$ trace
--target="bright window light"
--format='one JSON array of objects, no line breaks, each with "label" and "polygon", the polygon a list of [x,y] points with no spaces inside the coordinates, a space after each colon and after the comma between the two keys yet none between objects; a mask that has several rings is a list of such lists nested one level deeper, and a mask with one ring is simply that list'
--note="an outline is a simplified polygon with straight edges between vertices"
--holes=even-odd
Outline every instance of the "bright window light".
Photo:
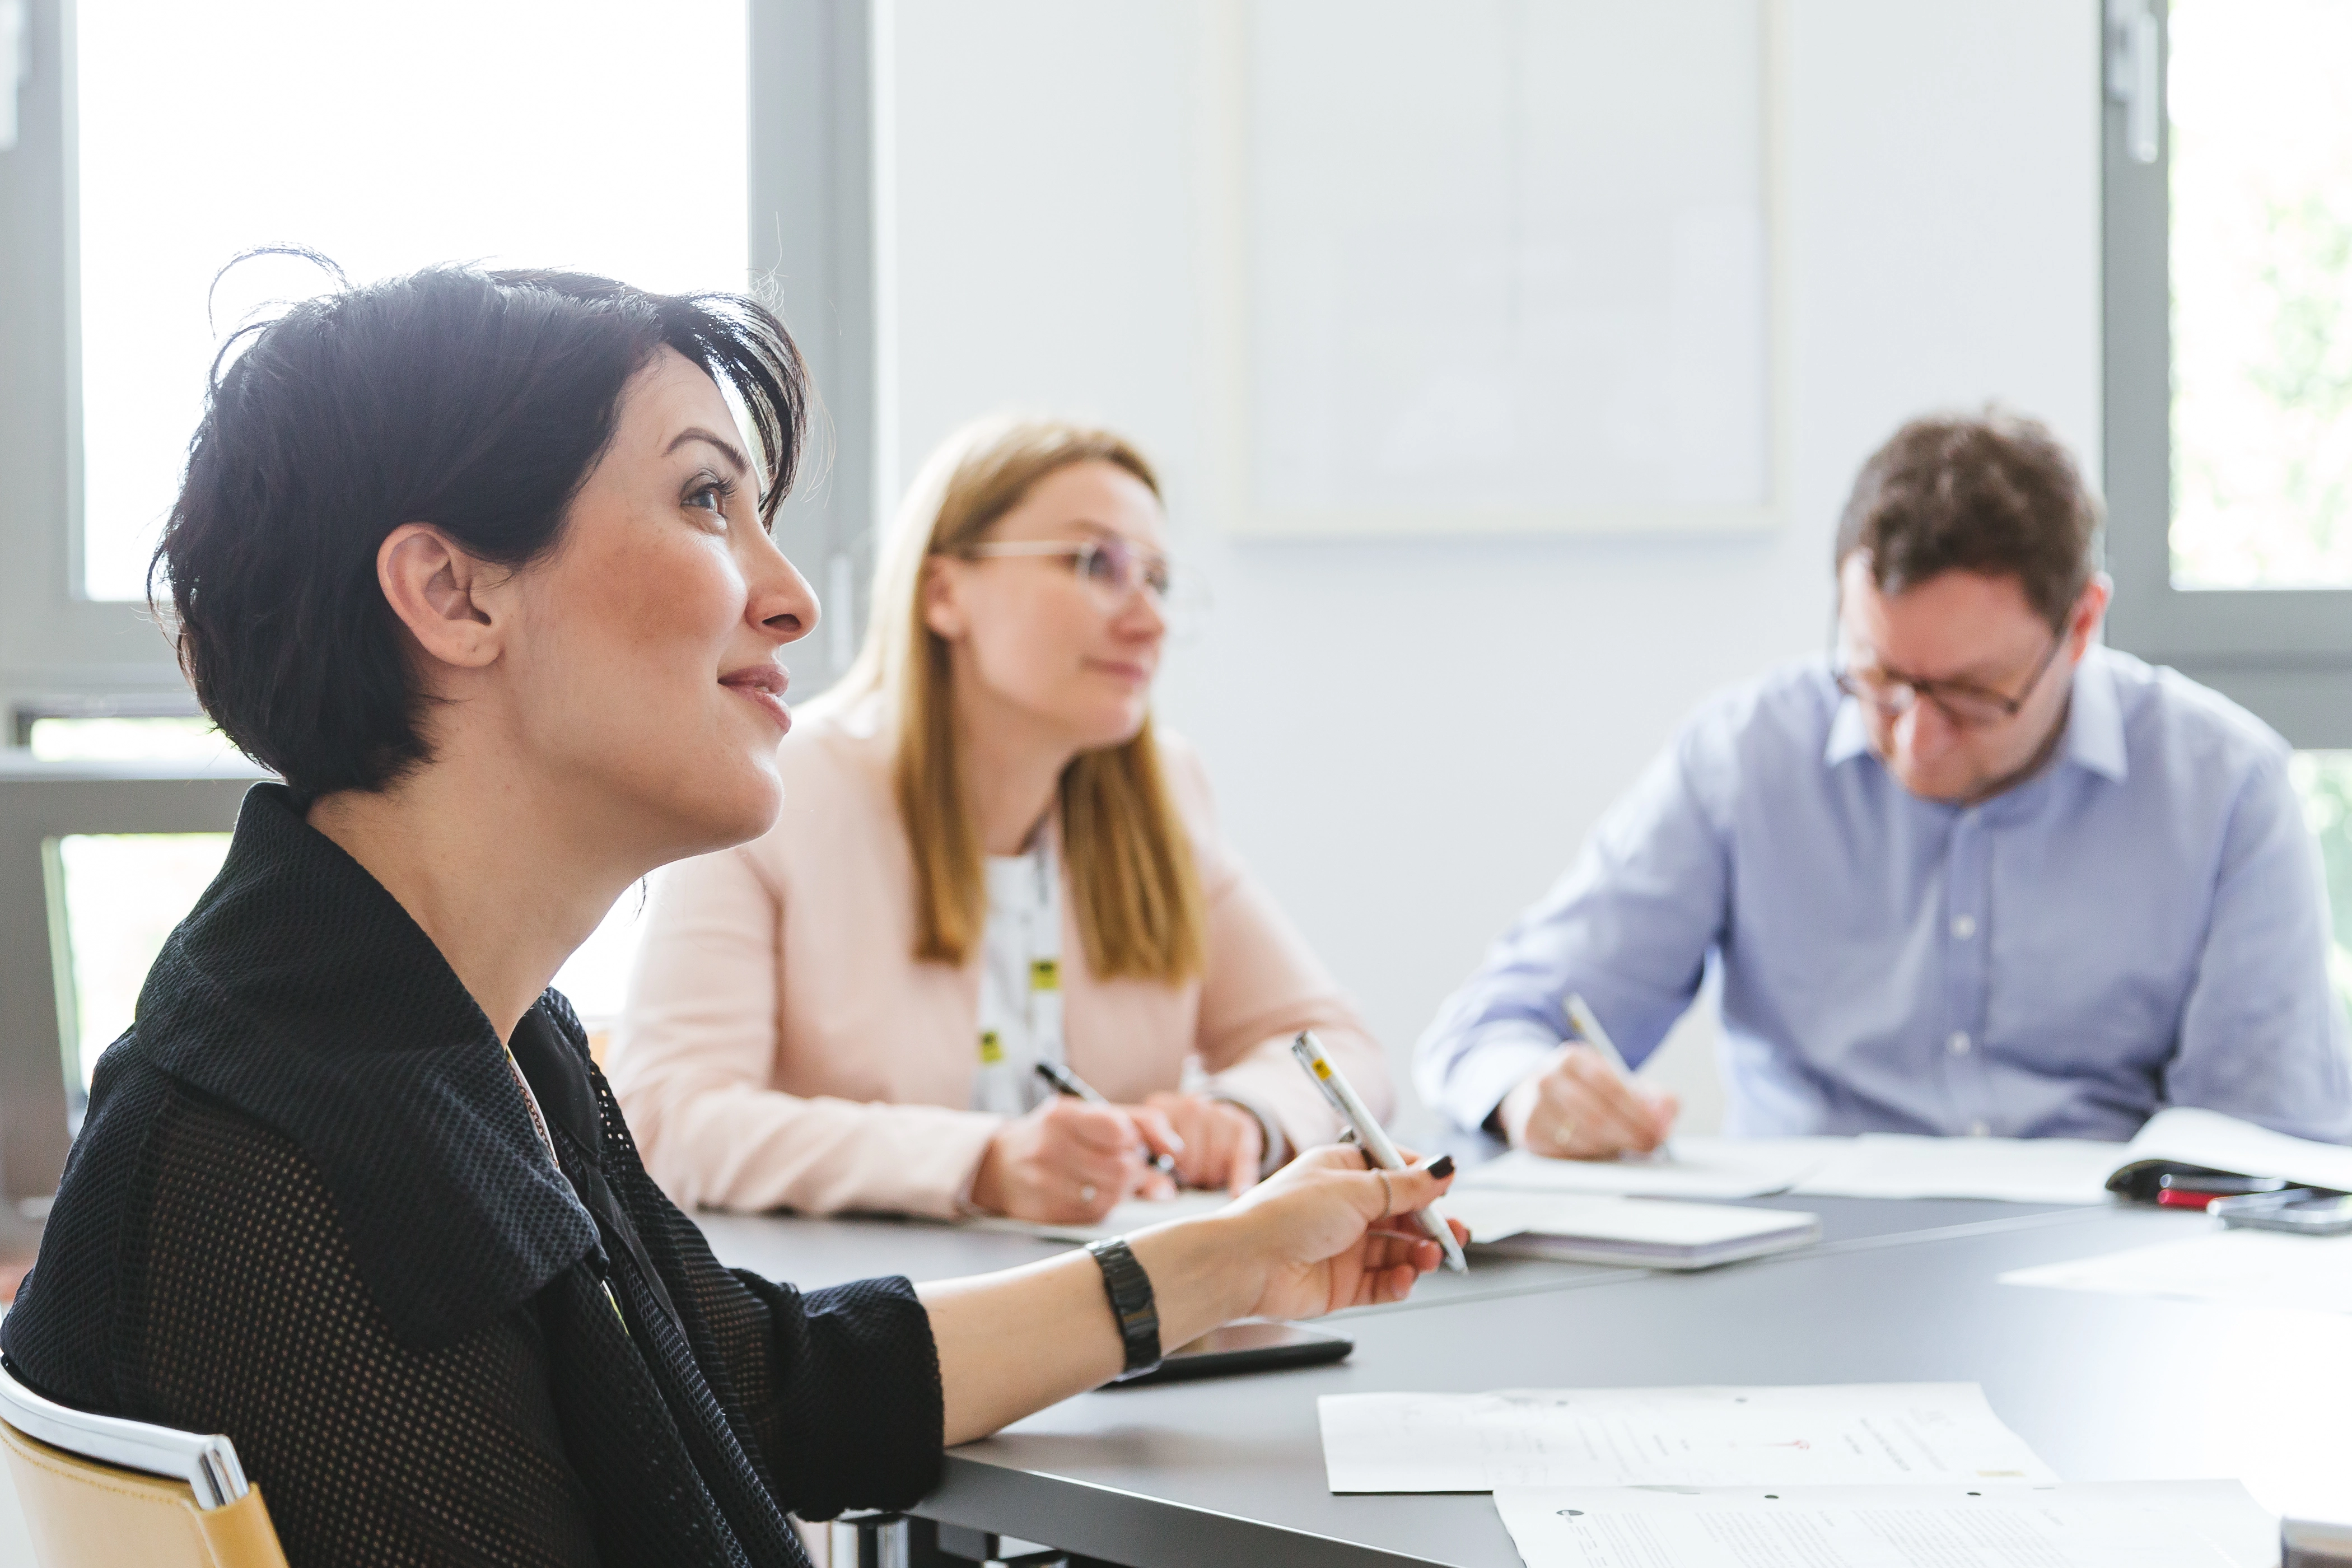
[{"label": "bright window light", "polygon": [[2171,264],[2174,342],[2172,574],[2180,588],[2352,587],[2352,7],[2336,0],[2175,0],[2170,8]]},{"label": "bright window light", "polygon": [[114,0],[79,7],[77,44],[84,590],[94,599],[143,598],[147,562],[173,496],[218,342],[264,302],[320,292],[317,270],[285,261],[247,264],[212,289],[223,264],[254,246],[293,242],[329,256],[356,282],[448,260],[583,268],[661,291],[743,288],[748,276],[744,0],[408,0],[397,6],[320,4],[315,0]]},{"label": "bright window light", "polygon": [[56,840],[57,900],[64,916],[72,994],[66,999],[68,1080],[86,1092],[103,1049],[130,1027],[146,975],[167,938],[217,874],[229,845],[229,834],[70,836]]},{"label": "bright window light", "polygon": [[2352,752],[2300,752],[2291,761],[2291,776],[2303,800],[2307,822],[2318,841],[2333,913],[2334,940],[2330,955],[2330,970],[2339,994],[2352,1006]]}]

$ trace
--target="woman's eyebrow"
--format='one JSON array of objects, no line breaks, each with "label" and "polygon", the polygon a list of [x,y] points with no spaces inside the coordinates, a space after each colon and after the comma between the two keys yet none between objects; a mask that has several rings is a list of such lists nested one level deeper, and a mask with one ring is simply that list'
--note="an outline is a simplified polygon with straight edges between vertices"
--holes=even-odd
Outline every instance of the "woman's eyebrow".
[{"label": "woman's eyebrow", "polygon": [[718,448],[739,475],[749,473],[750,468],[749,458],[737,445],[703,427],[694,426],[681,431],[664,450],[666,457],[688,443],[698,440]]}]

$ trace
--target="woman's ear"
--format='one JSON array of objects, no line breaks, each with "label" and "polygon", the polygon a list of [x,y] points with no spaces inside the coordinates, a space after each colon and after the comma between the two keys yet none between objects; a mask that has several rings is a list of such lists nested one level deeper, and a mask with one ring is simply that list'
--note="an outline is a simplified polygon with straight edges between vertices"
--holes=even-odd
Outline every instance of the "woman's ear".
[{"label": "woman's ear", "polygon": [[919,598],[923,622],[932,633],[950,642],[959,640],[965,633],[968,616],[961,602],[960,563],[934,555],[924,563]]},{"label": "woman's ear", "polygon": [[502,652],[507,626],[505,595],[499,592],[513,575],[507,568],[476,558],[433,525],[413,522],[395,527],[380,546],[376,563],[380,586],[394,613],[427,657],[457,668],[479,668],[493,663]]}]

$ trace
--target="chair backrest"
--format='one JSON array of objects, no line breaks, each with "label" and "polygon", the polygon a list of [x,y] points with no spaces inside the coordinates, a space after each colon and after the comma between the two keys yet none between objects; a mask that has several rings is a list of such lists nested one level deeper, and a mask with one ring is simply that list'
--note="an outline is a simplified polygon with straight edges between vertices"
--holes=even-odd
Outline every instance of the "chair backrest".
[{"label": "chair backrest", "polygon": [[286,1562],[258,1489],[248,1486],[228,1436],[194,1433],[71,1409],[33,1392],[0,1362],[0,1439],[40,1568],[286,1568]]}]

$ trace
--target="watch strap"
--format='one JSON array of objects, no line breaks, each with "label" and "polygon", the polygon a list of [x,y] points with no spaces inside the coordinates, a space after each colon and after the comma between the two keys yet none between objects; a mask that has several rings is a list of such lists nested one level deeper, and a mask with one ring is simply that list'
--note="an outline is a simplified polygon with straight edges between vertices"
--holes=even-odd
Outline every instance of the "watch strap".
[{"label": "watch strap", "polygon": [[1149,1277],[1123,1238],[1113,1237],[1091,1243],[1087,1248],[1101,1270],[1108,1297],[1123,1342],[1125,1355],[1124,1375],[1155,1368],[1162,1358],[1160,1328],[1153,1291]]}]

